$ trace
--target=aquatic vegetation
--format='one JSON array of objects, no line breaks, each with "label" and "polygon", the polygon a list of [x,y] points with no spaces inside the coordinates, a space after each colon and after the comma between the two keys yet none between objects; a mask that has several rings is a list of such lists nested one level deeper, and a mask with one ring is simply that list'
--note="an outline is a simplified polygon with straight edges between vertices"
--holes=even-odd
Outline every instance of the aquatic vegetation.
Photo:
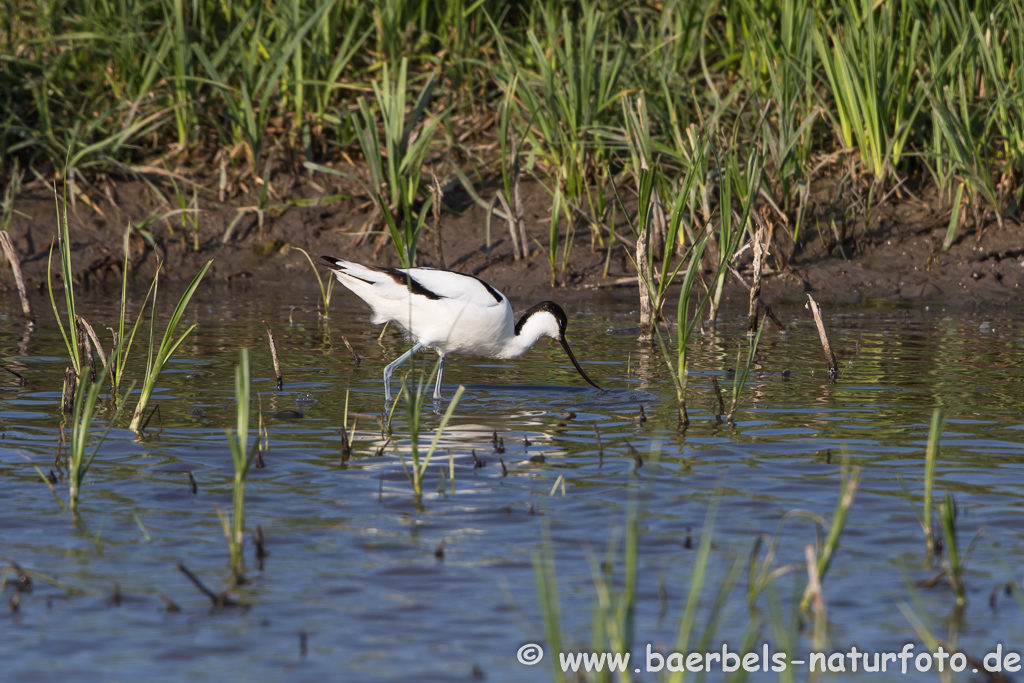
[{"label": "aquatic vegetation", "polygon": [[78,503],[85,477],[89,470],[93,461],[121,413],[124,400],[115,400],[115,408],[104,430],[99,436],[92,439],[92,450],[87,453],[101,387],[106,377],[108,367],[105,367],[97,381],[89,383],[87,390],[84,382],[80,382],[75,392],[74,402],[70,417],[67,459],[68,473],[69,502],[72,514],[77,513]]},{"label": "aquatic vegetation", "polygon": [[[170,359],[191,332],[195,329],[196,325],[190,325],[176,340],[174,336],[177,326],[187,306],[199,285],[212,264],[212,259],[197,274],[188,285],[171,314],[158,347],[154,356],[153,345],[156,320],[155,309],[151,314],[150,322],[149,349],[147,356],[147,364],[140,396],[135,408],[130,426],[131,431],[139,432],[142,428],[144,414],[158,377],[162,373]],[[153,289],[155,301],[159,271],[154,278]]]},{"label": "aquatic vegetation", "polygon": [[[952,202],[946,249],[962,222],[954,191],[972,207],[978,232],[992,211],[998,224],[1020,205],[1024,160],[1019,108],[1024,14],[1012,6],[847,2],[707,0],[609,8],[599,3],[532,0],[513,10],[500,0],[470,3],[386,2],[370,11],[361,2],[296,0],[272,5],[127,1],[115,7],[72,0],[57,14],[32,1],[15,5],[3,36],[10,87],[0,111],[0,176],[13,178],[21,168],[39,178],[60,167],[72,201],[98,209],[110,175],[172,178],[171,167],[198,178],[207,157],[220,164],[220,201],[228,184],[255,197],[237,210],[221,241],[228,241],[242,218],[255,212],[262,228],[266,213],[314,200],[305,196],[275,204],[275,175],[289,174],[327,198],[324,173],[361,184],[377,207],[369,226],[385,227],[404,266],[416,264],[418,238],[439,194],[421,176],[457,177],[478,204],[489,166],[501,165],[503,193],[514,213],[513,252],[521,258],[535,245],[546,251],[554,281],[566,279],[581,227],[589,231],[591,249],[613,251],[617,201],[639,119],[651,137],[645,158],[654,189],[624,215],[643,233],[651,200],[656,225],[646,257],[661,264],[677,189],[688,188],[674,250],[694,244],[702,226],[715,232],[705,257],[731,261],[749,229],[745,204],[757,202],[771,207],[796,252],[816,237],[802,226],[833,220],[816,190],[837,188],[850,221],[861,216],[868,231],[877,205],[913,186],[915,197],[932,181],[942,211]],[[543,182],[554,204],[545,245],[528,237],[516,180]],[[194,185],[190,192],[176,192],[178,214],[194,237],[201,195]],[[736,221],[726,210],[712,227],[716,195],[740,204]],[[717,316],[725,272],[717,275],[709,314]],[[497,145],[472,142],[479,135],[496,137]],[[304,162],[310,175],[294,176]]]},{"label": "aquatic vegetation", "polygon": [[333,276],[327,278],[327,282],[326,287],[319,270],[309,254],[303,249],[299,247],[293,247],[304,255],[309,263],[314,275],[316,278],[320,293],[320,298],[319,302],[322,307],[322,311],[318,309],[317,313],[320,319],[325,321],[329,319],[330,305],[333,288],[335,280]]},{"label": "aquatic vegetation", "polygon": [[767,322],[767,317],[762,320],[754,337],[750,340],[745,361],[741,366],[740,357],[741,359],[740,349],[737,349],[737,359],[735,371],[735,379],[732,389],[732,395],[728,414],[728,418],[731,422],[738,406],[740,396],[745,385],[755,358],[762,333]]},{"label": "aquatic vegetation", "polygon": [[[707,234],[693,241],[688,250],[689,260],[684,256],[672,267],[673,257],[682,250],[687,238],[681,230],[688,205],[691,201],[696,174],[690,172],[682,186],[671,200],[671,213],[667,215],[662,198],[666,185],[661,167],[654,161],[649,123],[645,101],[641,97],[634,103],[623,101],[628,147],[632,163],[631,171],[635,182],[637,199],[636,222],[631,221],[620,196],[619,202],[629,222],[637,243],[637,249],[633,262],[638,274],[640,294],[640,339],[650,339],[653,329],[663,318],[662,310],[670,287],[684,264],[688,264],[689,287],[684,281],[682,297],[688,297],[707,239]],[[700,144],[697,154],[703,154],[707,143],[706,137]],[[655,269],[655,258],[661,262],[660,271]]]},{"label": "aquatic vegetation", "polygon": [[226,517],[218,510],[229,549],[230,564],[234,583],[244,582],[244,558],[242,552],[244,545],[245,488],[249,472],[258,449],[258,442],[250,453],[248,446],[249,419],[251,398],[250,373],[248,350],[244,348],[239,351],[239,358],[235,371],[236,423],[234,430],[227,428],[227,437],[231,453],[234,474],[232,490],[232,510]]},{"label": "aquatic vegetation", "polygon": [[380,83],[373,81],[373,90],[383,132],[383,146],[379,137],[377,118],[366,99],[361,97],[358,102],[359,116],[352,119],[355,133],[369,171],[369,184],[359,177],[316,164],[307,163],[308,168],[352,179],[360,183],[375,200],[394,244],[402,267],[415,267],[419,237],[435,198],[430,192],[419,206],[422,172],[435,133],[445,114],[431,115],[428,110],[437,80],[437,75],[432,75],[413,104],[407,118],[406,110],[409,105],[407,94],[410,79],[408,60],[403,58],[394,77],[388,64],[384,64]]},{"label": "aquatic vegetation", "polygon": [[83,348],[80,339],[81,331],[75,309],[75,303],[69,227],[67,216],[67,201],[63,202],[63,213],[55,189],[54,196],[57,207],[58,231],[56,240],[60,262],[60,273],[63,286],[67,323],[66,327],[58,310],[53,291],[53,280],[50,269],[52,261],[53,244],[50,248],[47,266],[47,288],[54,316],[58,323],[63,340],[72,364],[72,369],[76,378],[81,378],[83,370],[82,363]]},{"label": "aquatic vegetation", "polygon": [[860,476],[859,468],[850,466],[848,457],[844,456],[840,474],[840,488],[832,518],[825,524],[820,521],[814,520],[826,533],[823,542],[819,541],[815,546],[813,556],[816,561],[808,567],[808,572],[813,575],[814,580],[808,584],[800,604],[801,611],[806,611],[815,597],[815,586],[819,590],[834,557],[856,493]]},{"label": "aquatic vegetation", "polygon": [[[826,110],[845,146],[857,149],[865,166],[877,181],[884,181],[892,171],[900,166],[908,138],[914,131],[915,118],[925,99],[918,95],[912,95],[922,29],[920,20],[903,17],[894,4],[875,4],[866,1],[836,4],[834,18],[839,27],[816,26],[811,35],[834,102],[834,111]],[[856,24],[859,30],[839,30]]]},{"label": "aquatic vegetation", "polygon": [[[415,500],[422,499],[422,485],[429,465],[436,451],[441,437],[465,389],[462,385],[457,388],[448,405],[436,429],[426,454],[421,454],[420,435],[424,404],[439,369],[440,361],[436,361],[429,377],[421,377],[411,389],[407,379],[403,379],[401,392],[395,403],[404,395],[406,406],[407,427],[411,450],[411,464],[407,464],[403,457],[402,466],[413,488]],[[452,470],[452,485],[454,488],[454,474]]]}]

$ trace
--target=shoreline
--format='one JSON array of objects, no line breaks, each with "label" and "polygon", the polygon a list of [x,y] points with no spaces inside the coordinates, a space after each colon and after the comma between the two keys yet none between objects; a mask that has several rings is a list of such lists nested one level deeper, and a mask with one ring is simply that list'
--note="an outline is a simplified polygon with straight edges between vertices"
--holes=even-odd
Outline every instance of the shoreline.
[{"label": "shoreline", "polygon": [[[926,203],[907,200],[875,208],[870,231],[862,228],[830,252],[824,240],[809,241],[798,251],[784,241],[787,231],[777,228],[764,273],[764,298],[770,302],[801,301],[807,292],[824,302],[849,304],[872,300],[940,302],[955,306],[1012,305],[1024,286],[1024,244],[1015,235],[1020,227],[1007,218],[1001,229],[991,219],[980,235],[961,229],[948,252],[940,251],[948,219]],[[148,240],[133,229],[130,244],[134,282],[148,283],[162,259],[165,281],[188,280],[209,258],[215,260],[208,276],[213,281],[314,278],[302,248],[315,260],[322,253],[376,265],[399,266],[391,239],[367,233],[374,219],[371,201],[355,192],[335,193],[331,203],[308,206],[284,204],[316,201],[305,192],[284,198],[281,211],[265,214],[262,228],[254,214],[238,220],[227,243],[221,243],[225,231],[244,203],[212,200],[200,203],[199,251],[193,250],[193,234],[182,228],[179,215],[148,223]],[[454,191],[445,195],[446,211],[440,219],[442,256],[448,269],[482,278],[517,300],[556,296],[572,302],[607,290],[617,299],[636,298],[636,274],[631,262],[633,238],[627,226],[620,226],[610,256],[589,230],[576,228],[566,271],[557,271],[559,285],[553,288],[547,253],[534,247],[529,259],[515,262],[504,219],[491,217],[491,259],[486,255],[486,210]],[[68,207],[76,281],[86,285],[119,283],[123,258],[124,226],[143,224],[153,214],[143,182],[123,182],[101,203]],[[45,289],[48,246],[57,229],[53,197],[34,189],[19,196],[10,232],[28,289]],[[546,235],[550,196],[538,182],[523,183],[527,233],[532,240]],[[428,223],[420,234],[417,266],[439,266],[434,226]],[[749,259],[738,258],[726,291],[731,298],[746,295],[737,277],[749,278]],[[17,296],[10,267],[4,267],[0,283],[7,296]]]}]

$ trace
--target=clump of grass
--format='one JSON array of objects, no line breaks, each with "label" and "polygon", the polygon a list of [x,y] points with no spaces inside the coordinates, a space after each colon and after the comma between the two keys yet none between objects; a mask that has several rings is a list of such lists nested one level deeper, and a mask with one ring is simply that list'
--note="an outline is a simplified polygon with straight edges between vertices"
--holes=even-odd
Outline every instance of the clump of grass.
[{"label": "clump of grass", "polygon": [[[626,509],[625,532],[620,552],[617,534],[612,534],[602,562],[590,558],[594,588],[594,605],[590,651],[596,653],[608,652],[612,656],[629,654],[634,646],[636,598],[641,569],[638,562],[642,513],[638,497],[632,495]],[[714,639],[730,593],[735,585],[740,564],[736,560],[722,578],[709,601],[705,591],[708,579],[717,502],[713,502],[708,510],[698,547],[690,571],[690,581],[672,650],[676,652],[710,651],[715,649]],[[554,681],[567,681],[559,659],[570,639],[564,631],[553,545],[549,525],[545,522],[539,547],[533,556],[534,577],[544,625],[546,652],[551,654]],[[665,672],[667,682],[680,683],[687,678],[683,669],[674,663]],[[593,680],[611,680],[609,668]],[[703,615],[698,615],[704,601],[711,602]],[[627,676],[619,676],[620,681],[632,680]],[[660,664],[665,667],[666,659],[663,655]],[[749,633],[747,642],[754,643]]]},{"label": "clump of grass", "polygon": [[[755,149],[750,149],[745,163],[742,162],[735,138],[726,155],[719,163],[719,225],[714,237],[718,255],[716,274],[712,288],[709,312],[709,320],[713,326],[717,319],[728,270],[746,234],[753,234],[750,224],[754,203],[759,194],[764,171],[763,153]],[[740,212],[736,215],[732,205],[734,194],[740,205]]]},{"label": "clump of grass", "polygon": [[[144,414],[158,377],[163,371],[172,356],[191,332],[195,329],[196,325],[192,325],[175,340],[174,334],[185,309],[212,263],[212,260],[207,262],[189,284],[172,312],[155,355],[153,353],[153,347],[155,324],[155,309],[151,315],[149,343],[146,372],[144,377],[141,395],[135,409],[130,426],[131,431],[140,432]],[[153,283],[154,299],[156,295],[159,270]]]},{"label": "clump of grass", "polygon": [[[631,171],[636,184],[637,204],[637,216],[635,225],[622,205],[637,242],[634,264],[638,273],[640,296],[640,324],[642,340],[650,339],[654,328],[663,317],[662,311],[669,287],[686,261],[683,257],[672,267],[673,258],[683,242],[682,226],[687,205],[691,201],[696,174],[690,173],[672,201],[671,215],[667,220],[658,187],[665,184],[661,167],[654,161],[649,120],[644,99],[639,97],[635,105],[624,100],[623,105],[628,147],[632,163]],[[688,273],[700,261],[690,257]],[[707,142],[706,137],[701,143],[697,154],[703,154]],[[655,271],[655,258],[661,261],[660,271]],[[702,254],[706,239],[699,240],[699,248]]]},{"label": "clump of grass", "polygon": [[109,365],[103,369],[98,381],[90,383],[88,391],[84,391],[84,383],[80,382],[75,395],[71,417],[68,445],[68,473],[69,501],[72,514],[76,514],[82,485],[94,459],[121,412],[124,402],[116,399],[114,411],[103,432],[94,440],[91,452],[87,452],[101,387],[106,377]]},{"label": "clump of grass", "polygon": [[[626,67],[626,52],[618,48],[621,35],[614,18],[594,4],[583,4],[574,17],[571,8],[548,3],[537,3],[529,9],[525,44],[519,45],[506,39],[507,33],[491,22],[501,64],[492,68],[492,75],[506,93],[514,92],[525,135],[533,150],[531,157],[539,157],[551,182],[551,194],[560,198],[569,221],[564,241],[554,221],[548,245],[549,259],[555,268],[559,240],[563,243],[562,270],[564,275],[572,240],[573,228],[572,212],[583,215],[598,239],[600,235],[594,218],[604,214],[604,192],[609,179],[610,149],[602,143],[600,131],[613,122],[616,105],[623,92],[620,81]],[[558,212],[552,211],[553,222]]]},{"label": "clump of grass", "polygon": [[[422,497],[422,484],[429,464],[436,450],[440,439],[464,391],[464,386],[459,386],[452,398],[435,432],[427,452],[421,456],[420,449],[420,433],[422,410],[432,381],[439,367],[435,364],[434,372],[427,378],[421,378],[414,388],[409,389],[404,379],[401,393],[406,396],[406,409],[411,449],[411,466],[402,461],[402,465],[413,488],[414,497],[418,502]],[[387,423],[390,425],[390,416]]]},{"label": "clump of grass", "polygon": [[687,269],[681,285],[677,307],[676,329],[677,335],[677,347],[676,362],[674,367],[667,347],[658,328],[655,328],[664,359],[677,394],[677,408],[680,427],[689,423],[686,407],[686,396],[688,366],[686,358],[688,346],[694,332],[701,319],[702,311],[709,301],[709,297],[705,297],[696,302],[691,315],[691,300],[707,238],[705,234],[690,251]]},{"label": "clump of grass", "polygon": [[[980,118],[980,112],[973,111],[965,105],[969,97],[964,77],[960,74],[954,84],[945,86],[941,93],[928,93],[933,112],[933,119],[944,142],[946,155],[954,170],[962,180],[960,187],[967,189],[975,216],[975,230],[980,232],[983,228],[980,205],[982,198],[994,212],[999,228],[1003,223],[995,181],[992,175],[992,162],[988,157],[991,148],[980,136],[981,122],[973,119]],[[959,206],[953,205],[953,212],[958,214]],[[951,237],[947,235],[947,242],[951,242]],[[961,194],[958,188],[957,198]]]},{"label": "clump of grass", "polygon": [[431,146],[435,132],[445,115],[430,116],[428,110],[438,79],[438,74],[432,74],[407,114],[410,79],[408,59],[403,58],[395,75],[386,62],[383,67],[381,82],[373,81],[373,89],[383,135],[383,145],[378,130],[378,120],[365,97],[358,100],[358,115],[352,117],[352,125],[370,174],[369,185],[361,178],[318,164],[306,163],[308,168],[358,181],[376,202],[393,241],[402,267],[413,267],[416,263],[416,250],[420,234],[429,214],[435,196],[428,191],[420,204],[422,170]]},{"label": "clump of grass", "polygon": [[858,149],[863,165],[881,182],[900,165],[908,138],[914,130],[914,120],[925,99],[911,95],[922,30],[920,19],[905,19],[893,4],[878,4],[866,1],[842,4],[835,13],[836,27],[816,27],[811,35],[834,100],[835,110],[834,121],[844,146]]}]

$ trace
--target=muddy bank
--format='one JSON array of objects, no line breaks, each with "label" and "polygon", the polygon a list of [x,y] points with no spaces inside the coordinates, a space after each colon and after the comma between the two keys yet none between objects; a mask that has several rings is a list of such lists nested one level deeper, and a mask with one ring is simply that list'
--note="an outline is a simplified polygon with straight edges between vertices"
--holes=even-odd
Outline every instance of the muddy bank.
[{"label": "muddy bank", "polygon": [[[1024,282],[1024,230],[1009,218],[1000,230],[992,217],[980,232],[968,219],[948,252],[940,251],[951,213],[926,194],[874,207],[869,228],[861,217],[847,220],[843,236],[828,221],[809,219],[801,245],[795,249],[785,229],[778,227],[762,292],[769,301],[800,300],[806,291],[823,301],[848,304],[873,299],[937,302],[960,306],[1013,304],[1018,301]],[[368,263],[399,265],[392,243],[378,233],[382,229],[373,203],[354,186],[337,185],[327,188],[307,178],[290,178],[276,189],[277,208],[264,212],[262,226],[255,212],[243,210],[253,203],[255,193],[241,191],[222,202],[213,190],[197,188],[199,227],[194,233],[186,213],[148,223],[145,237],[134,231],[130,241],[134,281],[147,284],[162,259],[169,279],[188,279],[208,260],[213,259],[210,278],[224,282],[246,280],[282,282],[313,277],[301,247],[314,257],[325,254]],[[425,227],[419,242],[419,265],[440,266],[481,277],[500,288],[516,303],[545,298],[568,300],[600,294],[628,300],[636,296],[635,272],[627,255],[635,245],[628,227],[621,224],[610,257],[588,228],[576,228],[568,267],[554,288],[545,245],[548,239],[551,197],[540,183],[524,184],[526,229],[533,242],[530,259],[515,263],[505,221],[492,217],[490,258],[487,247],[487,213],[460,186],[446,188],[445,211],[439,223],[440,250],[432,223]],[[120,277],[124,228],[129,220],[136,226],[167,210],[143,182],[110,183],[106,198],[91,205],[79,200],[69,212],[76,278],[84,286],[116,286]],[[57,228],[52,190],[38,185],[26,189],[17,202],[11,233],[29,289],[39,292],[45,288],[47,253]],[[6,297],[17,297],[9,266],[4,266],[0,284]],[[745,291],[735,274],[730,277],[729,296],[745,298]],[[739,274],[749,277],[749,252],[737,260]],[[494,193],[478,187],[484,197]]]}]

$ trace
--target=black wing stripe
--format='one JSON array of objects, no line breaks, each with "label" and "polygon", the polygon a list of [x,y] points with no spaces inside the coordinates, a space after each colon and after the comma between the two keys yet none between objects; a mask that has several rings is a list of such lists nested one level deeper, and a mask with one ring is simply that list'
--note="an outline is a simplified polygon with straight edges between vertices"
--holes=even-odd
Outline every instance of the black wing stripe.
[{"label": "black wing stripe", "polygon": [[426,299],[435,300],[446,298],[424,287],[419,281],[396,268],[376,267],[374,269],[387,275],[393,279],[399,285],[407,286],[411,294],[424,296]]},{"label": "black wing stripe", "polygon": [[[385,274],[397,284],[408,287],[410,293],[420,295],[430,300],[437,300],[448,298],[431,291],[416,279],[396,268],[373,266],[362,266],[368,269]],[[479,282],[494,299],[497,304],[502,304],[503,296],[490,284],[474,276],[458,273],[461,277],[469,277]],[[373,282],[352,275],[348,270],[338,265],[341,260],[328,256],[320,257],[334,268],[342,271],[348,276],[369,284]]]},{"label": "black wing stripe", "polygon": [[472,277],[482,284],[491,295],[495,299],[496,303],[502,303],[502,297],[500,293],[493,287],[488,283],[478,278],[471,276]]}]

